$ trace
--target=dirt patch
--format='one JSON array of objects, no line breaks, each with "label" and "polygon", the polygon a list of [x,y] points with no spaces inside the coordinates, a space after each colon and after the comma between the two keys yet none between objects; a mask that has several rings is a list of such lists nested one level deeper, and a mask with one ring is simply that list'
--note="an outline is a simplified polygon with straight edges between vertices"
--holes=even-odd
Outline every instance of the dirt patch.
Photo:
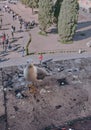
[{"label": "dirt patch", "polygon": [[[90,119],[86,121],[85,119],[83,123],[77,121],[77,119],[87,117],[91,114],[91,87],[90,89],[91,81],[91,58],[86,58],[88,59],[82,59],[68,60],[55,62],[52,61],[43,63],[42,66],[44,68],[52,75],[47,77],[43,80],[43,84],[38,85],[36,94],[31,93],[30,94],[28,90],[27,83],[23,76],[23,70],[24,66],[20,66],[4,68],[2,69],[4,90],[6,94],[6,98],[7,116],[8,125],[9,129],[18,130],[45,130],[45,129],[50,127],[50,130],[54,128],[61,128],[65,124],[67,128],[70,127],[77,129],[75,130],[80,130],[80,129],[82,125],[86,129],[84,125],[87,121],[88,127],[90,123]],[[73,121],[71,120],[76,120],[75,122],[68,126],[67,125],[66,123]]]}]

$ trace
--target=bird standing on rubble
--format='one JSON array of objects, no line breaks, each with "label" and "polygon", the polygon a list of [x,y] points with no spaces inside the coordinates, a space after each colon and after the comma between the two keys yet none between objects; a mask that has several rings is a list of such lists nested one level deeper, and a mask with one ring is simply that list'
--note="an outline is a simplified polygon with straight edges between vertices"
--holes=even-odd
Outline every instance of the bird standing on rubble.
[{"label": "bird standing on rubble", "polygon": [[28,64],[24,70],[24,76],[27,81],[32,82],[28,85],[30,93],[34,93],[35,94],[37,90],[36,88],[36,84],[37,85],[41,83],[44,83],[42,82],[45,77],[49,75],[46,70],[43,69],[38,67],[31,63],[32,64]]},{"label": "bird standing on rubble", "polygon": [[49,75],[46,70],[45,70],[42,68],[36,66],[32,63],[31,63],[29,64],[28,64],[24,70],[24,76],[27,81],[35,82],[39,82],[43,80],[45,77]]}]

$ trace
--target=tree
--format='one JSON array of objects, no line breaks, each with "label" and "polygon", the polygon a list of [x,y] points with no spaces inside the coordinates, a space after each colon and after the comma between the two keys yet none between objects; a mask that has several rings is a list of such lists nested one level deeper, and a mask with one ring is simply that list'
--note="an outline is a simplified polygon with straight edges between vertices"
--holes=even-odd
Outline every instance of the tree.
[{"label": "tree", "polygon": [[52,18],[53,14],[52,16],[53,10],[53,0],[39,0],[39,16],[38,14],[39,23],[41,31],[41,32],[46,33],[46,29],[51,25],[52,21]]},{"label": "tree", "polygon": [[38,4],[39,0],[21,0],[22,3],[30,7],[36,8],[37,7],[38,9]]},{"label": "tree", "polygon": [[33,8],[32,9],[32,15],[34,11],[33,12],[34,8],[38,8],[38,6],[39,0],[29,0],[29,7]]},{"label": "tree", "polygon": [[75,34],[77,23],[78,18],[78,14],[79,6],[77,0],[63,0],[59,16],[58,23],[58,32],[60,37],[60,41],[64,42],[63,43],[72,41],[73,39],[74,34]]},{"label": "tree", "polygon": [[32,7],[32,5],[35,9],[37,7],[38,9],[38,6],[39,0],[29,0],[29,6]]},{"label": "tree", "polygon": [[63,1],[64,0],[58,0],[55,2],[54,9],[54,15],[56,22],[58,22],[59,12],[60,14],[61,5]]},{"label": "tree", "polygon": [[30,0],[21,0],[22,3],[26,5],[28,5]]}]

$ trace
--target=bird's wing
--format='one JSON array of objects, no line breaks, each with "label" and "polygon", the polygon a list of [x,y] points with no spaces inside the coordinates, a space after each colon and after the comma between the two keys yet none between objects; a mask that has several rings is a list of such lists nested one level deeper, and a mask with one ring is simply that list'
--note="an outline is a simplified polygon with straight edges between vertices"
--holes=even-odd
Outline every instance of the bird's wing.
[{"label": "bird's wing", "polygon": [[37,67],[37,79],[44,79],[45,77],[45,76],[49,75],[47,71],[41,68]]}]

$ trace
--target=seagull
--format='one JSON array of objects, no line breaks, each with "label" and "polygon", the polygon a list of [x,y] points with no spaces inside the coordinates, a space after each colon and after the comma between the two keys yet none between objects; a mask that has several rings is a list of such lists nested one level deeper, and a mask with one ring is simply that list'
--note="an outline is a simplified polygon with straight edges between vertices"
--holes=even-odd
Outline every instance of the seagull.
[{"label": "seagull", "polygon": [[24,78],[27,79],[25,80],[29,82],[28,86],[29,90],[29,92],[35,94],[37,91],[36,85],[39,86],[37,85],[41,86],[39,85],[44,83],[42,82],[45,77],[49,75],[46,70],[45,70],[42,68],[36,66],[32,63],[31,63],[27,64],[27,65],[24,70]]},{"label": "seagull", "polygon": [[50,74],[45,70],[42,68],[36,66],[32,63],[30,63],[25,67],[24,72],[24,77],[26,80],[34,83],[35,82],[39,82],[43,81],[44,78]]}]

